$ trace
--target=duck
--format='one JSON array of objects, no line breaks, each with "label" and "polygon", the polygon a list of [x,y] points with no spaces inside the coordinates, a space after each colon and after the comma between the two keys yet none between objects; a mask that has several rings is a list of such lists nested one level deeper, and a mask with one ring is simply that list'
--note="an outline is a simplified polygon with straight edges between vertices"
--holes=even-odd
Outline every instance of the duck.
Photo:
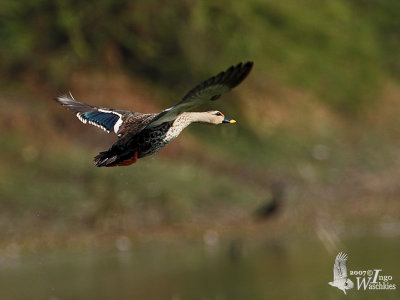
[{"label": "duck", "polygon": [[83,123],[93,125],[109,133],[114,132],[119,139],[106,151],[100,152],[94,159],[94,166],[101,167],[129,166],[141,158],[154,154],[178,137],[183,130],[192,123],[200,123],[216,125],[225,123],[232,124],[237,122],[233,119],[226,118],[224,114],[219,111],[191,112],[191,110],[210,101],[217,101],[222,94],[226,93],[241,83],[249,75],[254,63],[250,61],[245,63],[239,63],[216,75],[204,81],[193,88],[177,103],[158,113],[142,113],[130,111],[99,107],[77,101],[70,93],[55,98],[63,107],[75,113],[76,117]]}]

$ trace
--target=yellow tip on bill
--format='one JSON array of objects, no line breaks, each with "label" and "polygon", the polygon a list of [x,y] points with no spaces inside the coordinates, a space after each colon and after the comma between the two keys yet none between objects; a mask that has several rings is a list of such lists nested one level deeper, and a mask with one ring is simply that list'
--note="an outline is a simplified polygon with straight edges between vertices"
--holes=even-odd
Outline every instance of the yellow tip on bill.
[{"label": "yellow tip on bill", "polygon": [[236,123],[236,120],[232,120],[234,119],[230,120],[229,124],[230,123],[233,123],[231,124]]}]

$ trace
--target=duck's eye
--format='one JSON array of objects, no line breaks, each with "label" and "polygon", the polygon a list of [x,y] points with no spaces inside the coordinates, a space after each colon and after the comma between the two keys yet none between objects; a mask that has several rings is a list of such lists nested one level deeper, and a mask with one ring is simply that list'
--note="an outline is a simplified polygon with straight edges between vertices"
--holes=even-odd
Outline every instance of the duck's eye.
[{"label": "duck's eye", "polygon": [[220,112],[218,112],[214,115],[221,116],[222,116],[222,113]]}]

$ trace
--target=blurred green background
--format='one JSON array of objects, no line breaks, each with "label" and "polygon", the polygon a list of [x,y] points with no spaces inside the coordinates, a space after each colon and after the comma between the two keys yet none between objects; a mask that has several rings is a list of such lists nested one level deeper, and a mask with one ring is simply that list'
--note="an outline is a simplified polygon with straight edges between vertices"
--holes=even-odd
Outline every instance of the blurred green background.
[{"label": "blurred green background", "polygon": [[[349,270],[383,269],[383,274],[393,276],[393,283],[399,283],[400,219],[400,83],[400,2],[394,0],[274,1],[270,0],[222,1],[143,1],[1,0],[0,5],[0,299],[319,299],[338,299],[344,297],[343,291],[330,287],[334,258],[340,250],[349,253]],[[85,126],[51,99],[70,90],[76,99],[94,105],[144,112],[158,112],[176,102],[194,85],[234,64],[249,60],[256,62],[252,73],[238,88],[202,110],[217,109],[239,122],[234,126],[191,126],[175,141],[156,155],[141,160],[129,167],[95,168],[91,160],[98,152],[107,149],[116,138],[90,126]],[[358,291],[353,288],[347,295],[359,299],[398,299],[399,291]]]}]

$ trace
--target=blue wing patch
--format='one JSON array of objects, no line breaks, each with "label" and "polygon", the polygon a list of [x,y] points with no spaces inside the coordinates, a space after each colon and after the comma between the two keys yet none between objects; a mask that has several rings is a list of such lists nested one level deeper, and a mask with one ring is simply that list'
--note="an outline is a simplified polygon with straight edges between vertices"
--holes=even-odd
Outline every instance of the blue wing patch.
[{"label": "blue wing patch", "polygon": [[80,121],[81,121],[86,124],[87,123],[97,126],[108,132],[114,129],[114,130],[117,134],[119,127],[122,122],[121,118],[121,114],[109,111],[89,111],[91,112],[79,113],[76,114]]}]

